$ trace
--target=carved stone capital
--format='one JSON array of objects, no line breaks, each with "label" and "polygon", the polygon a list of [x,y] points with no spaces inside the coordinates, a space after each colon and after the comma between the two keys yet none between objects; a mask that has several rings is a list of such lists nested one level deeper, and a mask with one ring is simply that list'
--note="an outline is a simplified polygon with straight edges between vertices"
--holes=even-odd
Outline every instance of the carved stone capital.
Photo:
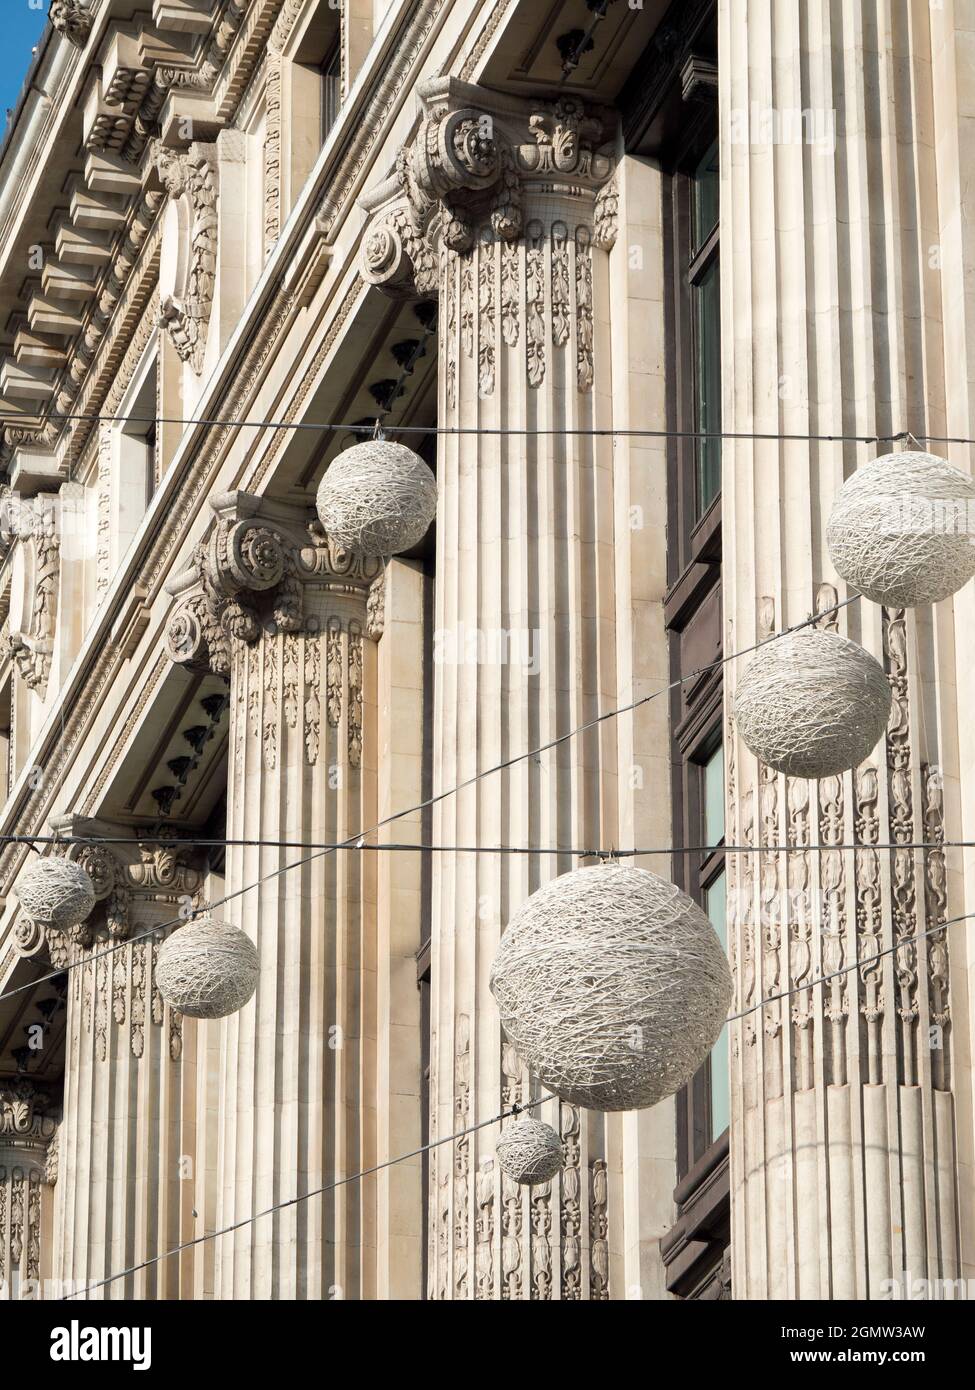
[{"label": "carved stone capital", "polygon": [[[613,136],[612,116],[602,111],[590,111],[574,96],[532,103],[475,87],[452,78],[438,78],[420,85],[423,116],[415,140],[400,152],[394,175],[362,201],[373,220],[363,243],[361,269],[364,280],[397,297],[438,293],[440,248],[462,254],[470,251],[478,237],[488,234],[505,243],[520,239],[530,221],[543,217],[547,204],[560,217],[576,202],[586,222],[593,224],[596,199],[614,171],[615,157],[605,142]],[[611,223],[602,218],[603,246]]]},{"label": "carved stone capital", "polygon": [[[232,643],[254,644],[263,633],[317,631],[320,621],[316,614],[306,613],[305,592],[307,586],[356,598],[366,607],[371,586],[380,572],[380,562],[363,559],[339,546],[326,536],[313,512],[285,504],[277,504],[239,491],[219,496],[210,502],[217,518],[208,538],[198,546],[193,564],[166,587],[179,603],[167,630],[167,651],[174,662],[228,676]],[[376,627],[374,598],[371,626]]]},{"label": "carved stone capital", "polygon": [[97,903],[88,920],[65,931],[21,916],[13,930],[14,949],[23,957],[47,959],[53,969],[63,969],[70,963],[73,948],[88,948],[98,940],[124,941],[146,921],[151,921],[155,907],[163,917],[171,916],[188,898],[196,905],[205,877],[193,861],[193,850],[175,839],[170,842],[138,843],[131,828],[71,814],[51,820],[51,830],[67,837],[92,839],[133,836],[133,844],[71,844],[65,856],[89,872]]},{"label": "carved stone capital", "polygon": [[55,30],[69,39],[71,43],[80,48],[86,45],[92,27],[93,19],[90,9],[89,0],[51,0],[48,18]]}]

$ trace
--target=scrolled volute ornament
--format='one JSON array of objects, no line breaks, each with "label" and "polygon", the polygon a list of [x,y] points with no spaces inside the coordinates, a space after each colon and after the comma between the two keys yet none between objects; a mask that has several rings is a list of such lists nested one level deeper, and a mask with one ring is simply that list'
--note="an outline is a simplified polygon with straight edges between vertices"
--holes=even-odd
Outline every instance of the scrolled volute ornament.
[{"label": "scrolled volute ornament", "polygon": [[193,669],[210,669],[210,650],[205,637],[203,624],[199,611],[199,601],[191,598],[183,603],[177,610],[166,629],[165,643],[167,655],[175,663],[185,665]]}]

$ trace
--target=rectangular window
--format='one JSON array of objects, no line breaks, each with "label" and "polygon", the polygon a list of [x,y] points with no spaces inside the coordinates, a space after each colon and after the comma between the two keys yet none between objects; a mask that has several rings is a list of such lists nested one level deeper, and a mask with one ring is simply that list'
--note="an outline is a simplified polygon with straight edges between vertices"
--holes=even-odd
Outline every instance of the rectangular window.
[{"label": "rectangular window", "polygon": [[704,515],[717,497],[721,486],[721,357],[720,330],[720,285],[718,260],[715,254],[692,287],[694,306],[694,357],[695,430],[703,436],[697,440],[696,520]]},{"label": "rectangular window", "polygon": [[674,154],[672,175],[665,187],[665,257],[672,267],[673,297],[668,306],[673,353],[673,409],[669,414],[677,434],[671,447],[673,488],[668,505],[676,543],[669,545],[669,572],[671,585],[698,564],[715,564],[720,558],[720,505],[722,448],[721,293],[719,174],[716,116],[694,124]]},{"label": "rectangular window", "polygon": [[710,847],[719,845],[724,836],[725,820],[724,791],[724,764],[723,745],[719,744],[703,764],[701,770],[703,819],[705,843]]},{"label": "rectangular window", "polygon": [[[702,851],[698,874],[700,901],[726,953],[728,949],[726,872],[724,861],[725,801],[724,755],[723,743],[709,745],[709,751],[697,762],[698,800]],[[728,1029],[726,1025],[711,1053],[708,1065],[709,1123],[709,1143],[718,1138],[729,1124],[729,1080]]]}]

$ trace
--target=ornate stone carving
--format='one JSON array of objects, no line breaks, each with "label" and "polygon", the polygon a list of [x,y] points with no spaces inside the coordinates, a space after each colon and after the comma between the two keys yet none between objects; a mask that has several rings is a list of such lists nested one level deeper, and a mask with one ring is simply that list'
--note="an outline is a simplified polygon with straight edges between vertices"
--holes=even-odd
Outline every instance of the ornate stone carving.
[{"label": "ornate stone carving", "polygon": [[366,560],[340,548],[325,535],[313,514],[282,504],[276,506],[241,492],[220,495],[211,502],[217,520],[208,538],[198,546],[194,563],[166,587],[179,601],[167,632],[167,651],[172,661],[229,676],[232,643],[254,644],[263,631],[294,632],[317,631],[317,617],[310,628],[304,612],[303,589],[310,582],[329,592],[357,597],[367,604],[370,589],[380,570],[379,562]]},{"label": "ornate stone carving", "polygon": [[925,842],[936,847],[925,852],[925,905],[928,930],[933,932],[927,941],[929,1012],[930,1023],[942,1032],[931,1048],[933,1083],[937,1089],[948,1090],[950,1083],[948,1072],[950,1055],[946,1034],[951,1022],[947,930],[932,930],[946,921],[948,913],[946,860],[943,847],[944,831],[943,783],[941,768],[923,764],[922,779],[924,798],[923,821]]},{"label": "ornate stone carving", "polygon": [[0,1145],[8,1145],[12,1140],[19,1141],[26,1149],[31,1141],[39,1141],[45,1148],[56,1129],[56,1106],[48,1092],[31,1077],[24,1076],[0,1083]]},{"label": "ornate stone carving", "polygon": [[[365,240],[361,268],[363,279],[393,295],[431,294],[439,291],[438,247],[463,256],[473,249],[479,234],[506,244],[522,237],[524,210],[538,195],[555,194],[570,204],[577,199],[594,199],[613,171],[613,159],[593,146],[611,132],[602,114],[589,112],[575,97],[538,105],[502,97],[451,78],[437,78],[419,87],[424,116],[414,142],[400,153],[395,175],[364,201],[364,207],[378,215]],[[501,326],[507,342],[513,333],[511,310],[512,265],[508,262],[508,307]],[[481,353],[482,376],[489,385],[493,363]],[[604,238],[611,233],[612,218],[608,210],[601,220]],[[478,291],[482,304],[487,293],[484,271]],[[585,219],[592,223],[592,206]]]},{"label": "ornate stone carving", "polygon": [[179,238],[180,245],[170,283],[163,287],[159,323],[166,329],[181,359],[189,363],[197,374],[201,373],[214,291],[217,247],[217,184],[216,161],[208,156],[212,147],[193,144],[187,154],[179,154],[160,145],[155,149],[155,164],[164,185],[172,200],[171,209],[174,215],[166,230],[171,238]]},{"label": "ornate stone carving", "polygon": [[609,1301],[608,1185],[608,1168],[605,1160],[597,1159],[590,1163],[590,1301]]},{"label": "ornate stone carving", "polygon": [[44,698],[51,665],[57,621],[60,557],[57,499],[49,495],[42,495],[35,499],[21,502],[16,527],[19,549],[13,582],[17,590],[16,618],[12,620],[9,647],[15,664],[26,685]]},{"label": "ornate stone carving", "polygon": [[58,1107],[52,1096],[30,1076],[21,1076],[0,1083],[0,1289],[19,1278],[36,1281],[40,1272],[41,1186],[57,1180],[57,1135]]},{"label": "ornate stone carving", "polygon": [[48,18],[55,30],[69,39],[71,43],[80,48],[84,47],[87,42],[93,21],[89,0],[51,0]]}]

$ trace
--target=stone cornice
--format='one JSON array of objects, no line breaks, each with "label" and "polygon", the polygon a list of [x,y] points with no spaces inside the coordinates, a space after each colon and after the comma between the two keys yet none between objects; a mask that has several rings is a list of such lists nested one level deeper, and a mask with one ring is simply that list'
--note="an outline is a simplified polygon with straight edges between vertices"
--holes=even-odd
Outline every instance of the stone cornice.
[{"label": "stone cornice", "polygon": [[[421,0],[414,10],[391,25],[389,38],[375,48],[350,97],[318,167],[315,183],[308,186],[250,301],[248,316],[238,327],[197,411],[235,421],[245,418],[269,357],[296,310],[298,297],[283,281],[283,267],[318,215],[322,235],[332,238],[339,223],[351,212],[351,200],[377,143],[385,137],[392,114],[407,98],[407,86],[429,44],[448,0]],[[2,828],[27,833],[42,826],[59,798],[64,805],[64,781],[93,718],[104,707],[107,693],[126,658],[110,633],[122,596],[141,586],[150,604],[165,577],[173,554],[183,545],[197,518],[210,482],[232,443],[238,427],[233,425],[188,429],[153,504],[169,514],[169,524],[141,552],[133,553],[111,588],[77,659],[74,670],[51,710],[31,756],[47,770],[42,784],[33,787],[23,773],[8,800]],[[8,891],[28,849],[10,845],[0,853],[0,896]],[[160,657],[140,691],[136,706],[150,696],[164,669],[166,658]],[[365,288],[357,278],[333,316],[343,318]],[[97,802],[85,797],[86,807],[97,810]],[[61,727],[61,709],[67,714]]]},{"label": "stone cornice", "polygon": [[[217,129],[231,116],[275,20],[281,25],[290,11],[289,0],[260,0],[249,7],[240,0],[221,0],[211,34],[201,39],[155,28],[149,13],[137,15],[131,24],[120,24],[107,10],[66,0],[56,14],[59,29],[74,46],[96,44],[101,73],[84,106],[86,184],[128,207],[111,207],[104,224],[74,197],[70,217],[54,228],[60,259],[62,239],[72,238],[70,266],[46,258],[43,287],[29,281],[25,292],[34,296],[26,307],[31,328],[66,339],[64,350],[22,360],[19,354],[38,351],[32,344],[18,342],[7,366],[11,387],[26,398],[23,423],[3,429],[0,466],[9,463],[11,449],[25,443],[50,447],[53,433],[67,467],[76,459],[89,432],[82,422],[58,422],[54,416],[84,413],[78,393],[99,394],[90,377],[99,354],[114,366],[124,352],[138,316],[116,313],[118,303],[130,299],[129,282],[137,273],[142,247],[166,198],[151,176],[159,161],[152,140],[170,101],[173,117],[184,94],[196,129]],[[200,371],[212,282],[210,249],[201,245],[213,229],[213,197],[209,214],[201,214],[201,195],[213,191],[213,169],[197,168],[186,181],[194,207],[192,282],[181,305],[163,304],[164,323],[181,355]],[[60,280],[78,281],[92,308],[58,299]],[[214,93],[226,70],[232,69],[233,101],[225,89],[218,104]],[[106,15],[96,38],[91,36],[93,19],[100,21]]]}]

